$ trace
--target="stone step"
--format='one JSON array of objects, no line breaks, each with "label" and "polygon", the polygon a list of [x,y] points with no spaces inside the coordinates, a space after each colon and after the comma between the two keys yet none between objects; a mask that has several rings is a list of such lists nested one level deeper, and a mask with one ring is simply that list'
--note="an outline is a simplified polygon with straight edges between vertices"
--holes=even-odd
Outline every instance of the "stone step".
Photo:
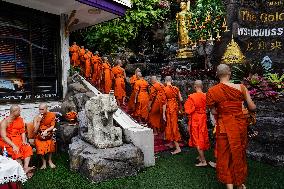
[{"label": "stone step", "polygon": [[264,140],[260,141],[250,140],[248,145],[247,152],[248,157],[249,157],[255,160],[264,162],[276,166],[280,166],[284,167],[284,148],[283,143],[268,143],[268,142]]}]

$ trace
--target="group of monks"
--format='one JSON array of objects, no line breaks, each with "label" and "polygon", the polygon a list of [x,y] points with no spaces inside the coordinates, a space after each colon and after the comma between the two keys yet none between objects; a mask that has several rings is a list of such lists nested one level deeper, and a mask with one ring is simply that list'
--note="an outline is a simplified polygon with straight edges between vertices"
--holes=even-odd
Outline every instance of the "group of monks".
[{"label": "group of monks", "polygon": [[[160,83],[156,76],[152,76],[149,83],[143,78],[140,68],[137,68],[134,74],[129,81],[131,85],[132,91],[128,101],[127,109],[129,114],[141,124],[152,128],[155,134],[163,132],[165,140],[169,141],[168,146],[176,148],[171,154],[177,154],[181,152],[179,144],[181,140],[178,124],[179,111],[183,108],[189,119],[188,128],[190,138],[188,142],[189,146],[196,148],[198,152],[197,162],[196,166],[201,167],[208,166],[203,152],[209,149],[210,145],[208,135],[206,110],[209,109],[214,118],[216,133],[215,132],[216,140],[215,151],[217,179],[226,185],[228,189],[233,189],[234,185],[241,189],[245,189],[244,185],[247,175],[246,151],[247,143],[247,128],[248,124],[245,112],[244,102],[246,101],[247,107],[250,111],[254,111],[256,107],[250,96],[249,92],[244,85],[230,83],[230,78],[231,74],[230,67],[224,64],[220,64],[217,68],[217,75],[220,79],[220,83],[208,89],[207,94],[202,91],[203,87],[202,81],[198,80],[194,82],[195,93],[189,95],[184,104],[181,94],[178,88],[172,84],[172,78],[166,75],[164,84]],[[125,82],[126,76],[121,60],[116,60],[116,66],[112,68],[109,64],[105,69],[101,65],[104,77],[92,77],[92,83],[104,92],[108,93],[110,89],[114,89],[114,93],[119,105],[125,105],[126,101]],[[89,64],[88,57],[92,58],[91,52],[87,58],[81,54],[83,48],[79,49],[75,43],[70,49],[72,56],[72,65],[78,66],[79,57],[85,57],[85,62],[81,68],[86,71],[84,76],[88,79],[91,73],[97,75],[96,71],[99,58],[91,59],[91,64]],[[94,65],[91,72],[87,70],[88,65]],[[108,75],[104,72],[109,69]],[[109,90],[105,90],[107,84]],[[107,62],[107,58],[105,60],[100,62]],[[75,56],[74,52],[79,52]],[[106,74],[109,81],[106,80]],[[113,80],[114,85],[107,83],[112,83]]]},{"label": "group of monks", "polygon": [[[217,177],[219,181],[226,184],[227,189],[233,189],[234,185],[239,189],[244,189],[247,175],[246,150],[247,144],[247,128],[248,124],[245,112],[244,101],[247,105],[247,109],[253,111],[257,108],[252,100],[248,91],[244,85],[240,84],[234,84],[230,82],[231,71],[229,66],[225,64],[220,64],[217,68],[217,75],[220,79],[220,83],[210,88],[207,93],[203,93],[203,85],[201,80],[194,81],[194,85],[195,93],[189,95],[184,104],[182,104],[183,100],[179,88],[173,85],[171,76],[166,76],[163,84],[159,82],[156,76],[152,76],[149,83],[143,78],[141,70],[137,68],[134,74],[129,81],[131,85],[132,91],[128,101],[127,110],[131,116],[144,126],[149,126],[154,130],[154,134],[164,133],[165,140],[169,141],[168,145],[176,149],[170,153],[175,154],[182,152],[179,143],[181,140],[181,136],[178,125],[178,115],[182,108],[189,118],[188,127],[190,138],[188,142],[189,146],[196,148],[198,153],[196,166],[201,167],[208,166],[203,152],[209,149],[209,143],[206,110],[210,110],[215,119],[216,135],[216,143],[215,147],[216,167]],[[113,88],[118,105],[126,107],[126,93],[125,86],[126,76],[125,71],[122,67],[122,61],[118,58],[112,68],[106,57],[100,58],[97,52],[93,53],[87,49],[81,48],[75,43],[70,47],[71,57],[71,63],[73,67],[79,67],[83,76],[104,93],[109,93]],[[26,131],[27,127],[20,115],[21,110],[18,105],[12,105],[10,109],[10,115],[1,122],[1,133],[0,146],[2,149],[6,148],[10,156],[21,164],[28,176],[32,176],[34,168],[29,166],[31,157],[33,154],[32,148],[27,140]],[[52,168],[56,168],[52,160],[52,155],[55,151],[55,140],[51,137],[55,127],[55,113],[48,112],[48,108],[46,104],[40,104],[39,109],[39,113],[34,119],[31,127],[33,132],[28,134],[28,138],[34,138],[37,154],[41,156],[42,162],[41,169],[45,169],[47,164]],[[47,154],[48,160],[44,159]]]},{"label": "group of monks", "polygon": [[84,46],[79,47],[75,41],[69,49],[71,56],[71,65],[75,68],[80,68],[81,74],[90,82],[94,85],[100,90],[105,93],[109,93],[112,88],[116,87],[116,96],[120,103],[124,103],[125,93],[119,88],[125,88],[124,80],[126,77],[124,69],[122,68],[122,64],[121,60],[116,60],[116,66],[112,67],[109,62],[107,57],[100,57],[97,50],[94,54],[89,50],[84,48]]},{"label": "group of monks", "polygon": [[[194,166],[201,167],[208,166],[204,155],[204,151],[209,149],[210,145],[208,135],[206,110],[208,109],[214,117],[216,132],[215,134],[216,138],[215,155],[216,159],[216,170],[218,180],[226,184],[227,189],[233,189],[235,185],[239,189],[246,189],[245,183],[247,175],[246,150],[247,144],[247,129],[248,125],[247,114],[248,111],[255,111],[256,106],[252,100],[246,87],[241,84],[234,84],[230,82],[231,71],[229,66],[225,64],[220,64],[217,68],[217,76],[219,77],[220,83],[208,89],[207,94],[203,92],[203,85],[201,79],[194,82],[195,93],[189,95],[183,106],[185,112],[189,118],[188,127],[190,138],[188,142],[189,146],[196,148],[198,152],[198,163]],[[178,125],[178,114],[182,107],[182,98],[179,89],[172,84],[172,80],[170,76],[166,76],[164,85],[157,81],[156,76],[152,76],[150,84],[143,78],[140,70],[136,68],[136,73],[132,76],[130,80],[133,90],[128,103],[128,108],[133,111],[133,116],[139,121],[147,121],[148,126],[152,127],[155,133],[160,132],[164,130],[165,139],[170,142],[174,143],[175,149],[171,154],[176,154],[181,152],[178,141],[182,141]],[[243,106],[246,101],[247,107]]]},{"label": "group of monks", "polygon": [[[20,163],[28,177],[28,178],[32,177],[35,169],[35,167],[30,165],[31,156],[33,155],[32,144],[28,142],[34,140],[34,144],[36,149],[36,154],[40,156],[42,161],[42,165],[40,169],[46,169],[47,163],[52,168],[56,167],[52,160],[52,155],[55,151],[55,139],[53,138],[54,128],[55,130],[56,117],[54,113],[48,112],[48,108],[47,104],[43,103],[39,105],[39,114],[35,116],[32,123],[25,123],[21,115],[21,110],[20,106],[16,105],[12,105],[10,108],[10,115],[1,121],[0,131],[1,135],[0,140],[0,146],[2,150],[6,149],[10,157]],[[46,155],[48,156],[46,161]]]}]

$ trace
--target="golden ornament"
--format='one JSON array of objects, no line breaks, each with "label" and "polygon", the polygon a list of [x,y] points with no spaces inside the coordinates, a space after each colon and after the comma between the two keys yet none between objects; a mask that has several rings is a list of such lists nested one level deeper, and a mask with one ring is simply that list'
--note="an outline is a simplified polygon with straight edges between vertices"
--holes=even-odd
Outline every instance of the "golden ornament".
[{"label": "golden ornament", "polygon": [[226,64],[230,64],[241,63],[245,60],[245,57],[241,51],[241,50],[238,44],[234,41],[233,36],[232,39],[230,43],[228,44],[225,52],[222,58],[222,62]]}]

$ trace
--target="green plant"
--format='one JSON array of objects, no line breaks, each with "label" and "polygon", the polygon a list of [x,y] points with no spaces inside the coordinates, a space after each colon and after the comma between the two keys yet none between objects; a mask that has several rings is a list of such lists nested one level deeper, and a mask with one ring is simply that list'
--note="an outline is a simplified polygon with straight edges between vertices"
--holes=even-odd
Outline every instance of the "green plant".
[{"label": "green plant", "polygon": [[260,76],[264,76],[264,75],[269,73],[271,71],[266,69],[265,68],[259,61],[247,61],[242,64],[237,64],[232,66],[232,76],[231,78],[234,83],[239,83],[244,80],[243,79],[255,74],[257,74]]},{"label": "green plant", "polygon": [[172,43],[177,42],[178,40],[177,28],[175,27],[177,27],[176,24],[176,20],[171,20],[169,25],[169,29],[168,29],[166,34],[170,36],[170,38],[169,42]]},{"label": "green plant", "polygon": [[268,73],[267,75],[266,73],[266,78],[272,83],[276,86],[277,91],[282,92],[283,92],[284,88],[284,74],[281,75],[283,76],[279,76],[278,73]]},{"label": "green plant", "polygon": [[76,72],[80,73],[80,67],[73,67],[71,64],[69,71],[68,69],[69,75],[69,76],[73,76]]},{"label": "green plant", "polygon": [[217,35],[220,34],[222,29],[226,29],[224,27],[222,28],[224,22],[225,12],[225,8],[223,5],[222,0],[197,0],[196,5],[194,9],[192,9],[191,30],[189,31],[189,35],[193,41],[197,41],[201,39],[208,39]]},{"label": "green plant", "polygon": [[85,41],[87,42],[87,46],[94,49],[97,49],[103,52],[108,53],[116,52],[119,47],[124,47],[128,44],[134,41],[141,29],[149,29],[152,25],[156,23],[164,20],[166,15],[169,13],[169,8],[167,7],[165,2],[159,2],[159,0],[132,0],[133,7],[127,11],[124,17],[118,18],[111,21],[99,24],[90,28],[83,32],[82,36],[85,36]]}]

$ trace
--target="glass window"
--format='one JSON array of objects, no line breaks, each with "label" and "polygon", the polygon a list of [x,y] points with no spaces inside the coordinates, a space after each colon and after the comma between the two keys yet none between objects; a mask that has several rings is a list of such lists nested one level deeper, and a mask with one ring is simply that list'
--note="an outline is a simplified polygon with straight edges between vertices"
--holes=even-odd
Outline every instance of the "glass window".
[{"label": "glass window", "polygon": [[49,14],[8,3],[0,2],[1,6],[0,7],[0,96],[1,102],[15,101],[55,100],[61,98],[61,80],[59,66],[59,46],[60,39],[59,35],[60,29],[60,20],[59,16]]}]

